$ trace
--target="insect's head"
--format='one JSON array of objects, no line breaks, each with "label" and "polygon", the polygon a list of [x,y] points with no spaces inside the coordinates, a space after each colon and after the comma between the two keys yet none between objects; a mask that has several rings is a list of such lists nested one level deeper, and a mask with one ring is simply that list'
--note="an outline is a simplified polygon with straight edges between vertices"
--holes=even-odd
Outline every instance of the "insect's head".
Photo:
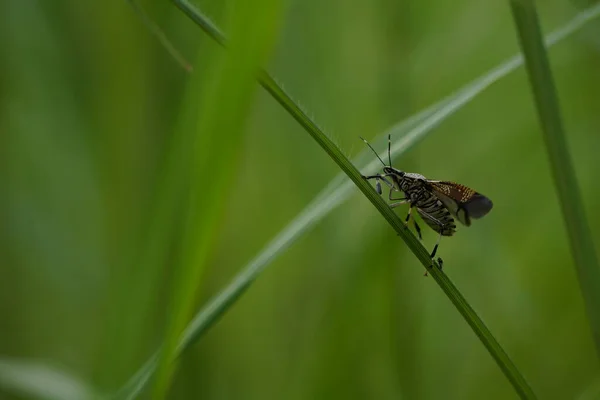
[{"label": "insect's head", "polygon": [[388,174],[395,175],[401,178],[404,177],[405,173],[405,172],[391,166],[384,166],[383,169],[384,174]]}]

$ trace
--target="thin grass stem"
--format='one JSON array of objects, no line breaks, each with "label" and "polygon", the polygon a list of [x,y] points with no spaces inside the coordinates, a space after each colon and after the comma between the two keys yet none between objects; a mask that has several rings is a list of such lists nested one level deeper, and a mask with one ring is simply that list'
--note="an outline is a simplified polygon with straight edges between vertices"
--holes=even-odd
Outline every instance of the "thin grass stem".
[{"label": "thin grass stem", "polygon": [[592,239],[573,165],[569,152],[556,89],[551,71],[546,49],[543,42],[539,20],[534,2],[530,0],[512,0],[510,3],[520,45],[525,58],[525,63],[535,102],[553,177],[569,239],[580,287],[584,300],[598,357],[600,358],[600,268]]},{"label": "thin grass stem", "polygon": [[135,0],[126,0],[148,29],[158,40],[165,49],[184,70],[189,73],[193,71],[193,67],[171,42],[159,26],[150,18],[148,16],[140,4]]}]

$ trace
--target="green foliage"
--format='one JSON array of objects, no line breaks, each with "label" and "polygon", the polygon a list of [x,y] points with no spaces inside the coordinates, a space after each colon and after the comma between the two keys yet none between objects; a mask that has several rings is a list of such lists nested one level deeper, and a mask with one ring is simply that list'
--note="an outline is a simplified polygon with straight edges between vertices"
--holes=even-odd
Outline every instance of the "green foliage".
[{"label": "green foliage", "polygon": [[[189,243],[189,198],[197,182],[184,154],[194,154],[184,136],[197,134],[194,129],[179,129],[186,104],[187,74],[166,54],[125,3],[96,3],[62,0],[57,3],[4,2],[0,7],[0,69],[0,130],[3,188],[2,258],[0,355],[49,360],[107,394],[122,386],[164,339],[164,328],[173,320],[171,299]],[[226,157],[238,172],[224,182],[208,182],[224,200],[206,226],[193,227],[212,234],[202,279],[198,309],[233,276],[254,284],[217,325],[212,318],[197,330],[197,317],[181,343],[187,347],[198,333],[205,336],[181,358],[169,398],[509,398],[514,392],[485,351],[434,284],[414,267],[414,257],[360,195],[323,217],[347,196],[332,197],[349,182],[339,178],[316,199],[308,219],[298,214],[339,171],[288,115],[263,92],[255,98],[238,145],[211,146],[210,157]],[[494,332],[541,398],[595,397],[597,364],[568,247],[524,73],[505,79],[449,117],[394,164],[433,178],[457,180],[492,197],[496,206],[489,216],[441,242],[445,270]],[[351,6],[344,2],[306,2],[290,3],[274,58],[268,67],[303,106],[312,112],[347,154],[363,148],[361,140],[443,97],[517,50],[508,6],[466,1],[444,5],[373,3]],[[598,194],[594,184],[597,114],[597,70],[591,26],[551,53],[574,162],[590,220],[598,219]],[[185,55],[197,53],[193,79],[205,79],[225,55],[170,3],[146,1],[144,7]],[[78,385],[80,380],[4,362],[0,382],[3,397],[10,398],[20,384],[22,396],[35,396],[34,384],[48,389]],[[543,27],[559,26],[577,13],[566,4],[543,4]],[[224,21],[223,1],[198,3],[216,21]],[[273,266],[254,282],[254,276],[238,275],[240,264],[261,270],[269,263]],[[323,218],[310,234],[288,246],[315,222],[313,215]],[[425,247],[430,248],[436,235],[425,231]],[[291,221],[300,222],[291,226],[292,240],[281,229]],[[213,306],[220,296],[200,314],[210,317]],[[229,123],[227,114],[210,117]],[[599,231],[592,225],[592,239],[597,242]],[[222,164],[212,159],[211,170]]]}]

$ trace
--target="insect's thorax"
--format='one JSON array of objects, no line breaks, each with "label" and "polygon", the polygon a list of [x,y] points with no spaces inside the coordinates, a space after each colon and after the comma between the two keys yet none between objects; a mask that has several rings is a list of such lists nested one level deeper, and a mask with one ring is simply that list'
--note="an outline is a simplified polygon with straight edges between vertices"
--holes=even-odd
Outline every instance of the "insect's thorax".
[{"label": "insect's thorax", "polygon": [[425,177],[421,175],[413,173],[406,173],[405,175],[396,179],[396,183],[400,191],[404,192],[407,199],[418,208],[420,203],[422,203],[434,196],[429,188]]},{"label": "insect's thorax", "polygon": [[406,173],[404,176],[394,179],[398,189],[404,192],[406,198],[410,201],[411,205],[415,206],[422,218],[431,228],[445,236],[451,236],[455,231],[456,226],[452,217],[449,211],[437,197],[432,190],[425,177],[421,175],[413,173]]}]

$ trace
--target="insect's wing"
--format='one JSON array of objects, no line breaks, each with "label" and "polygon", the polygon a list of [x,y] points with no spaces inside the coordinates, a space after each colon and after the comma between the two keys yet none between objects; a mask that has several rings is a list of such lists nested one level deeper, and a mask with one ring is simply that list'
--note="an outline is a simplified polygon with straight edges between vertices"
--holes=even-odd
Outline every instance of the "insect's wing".
[{"label": "insect's wing", "polygon": [[485,196],[463,185],[452,182],[442,181],[429,181],[434,193],[457,219],[466,226],[469,226],[471,217],[477,219],[484,216],[492,209],[493,205],[492,201]]}]

